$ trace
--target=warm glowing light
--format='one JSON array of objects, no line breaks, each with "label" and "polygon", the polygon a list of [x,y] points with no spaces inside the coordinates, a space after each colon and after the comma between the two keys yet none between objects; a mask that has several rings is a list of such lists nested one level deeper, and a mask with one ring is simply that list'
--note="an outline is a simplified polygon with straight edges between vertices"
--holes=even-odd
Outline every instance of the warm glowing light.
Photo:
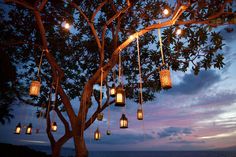
[{"label": "warm glowing light", "polygon": [[53,122],[51,126],[51,130],[54,132],[58,131],[57,130],[57,126],[56,122]]},{"label": "warm glowing light", "polygon": [[94,140],[100,140],[101,136],[99,129],[97,128],[94,134]]},{"label": "warm glowing light", "polygon": [[32,81],[30,86],[29,95],[32,96],[38,96],[40,94],[40,90],[41,84],[39,81]]},{"label": "warm glowing light", "polygon": [[66,22],[65,21],[64,28],[66,29],[70,29],[70,24]]},{"label": "warm glowing light", "polygon": [[143,110],[142,109],[138,109],[137,112],[137,119],[139,120],[143,120]]},{"label": "warm glowing light", "polygon": [[181,35],[182,33],[182,29],[178,28],[176,31],[176,35]]},{"label": "warm glowing light", "polygon": [[31,123],[27,126],[26,130],[26,134],[30,135],[32,132],[32,123]]},{"label": "warm glowing light", "polygon": [[21,130],[21,125],[22,124],[18,123],[15,130],[15,134],[20,134]]},{"label": "warm glowing light", "polygon": [[169,9],[164,9],[163,14],[165,15],[169,15],[170,12]]},{"label": "warm glowing light", "polygon": [[123,128],[128,128],[128,120],[125,115],[126,114],[122,114],[121,118],[120,119],[120,128],[125,129]]},{"label": "warm glowing light", "polygon": [[134,35],[130,35],[129,38],[129,40],[134,40],[135,39]]},{"label": "warm glowing light", "polygon": [[116,90],[115,107],[116,106],[122,106],[120,107],[125,106],[125,90],[121,87],[123,86],[119,85]]},{"label": "warm glowing light", "polygon": [[115,85],[116,84],[113,84],[110,90],[110,95],[111,97],[115,97],[116,92]]},{"label": "warm glowing light", "polygon": [[172,83],[170,75],[170,70],[164,69],[165,70],[161,70],[160,73],[160,77],[161,87],[164,89],[168,89],[172,87]]}]

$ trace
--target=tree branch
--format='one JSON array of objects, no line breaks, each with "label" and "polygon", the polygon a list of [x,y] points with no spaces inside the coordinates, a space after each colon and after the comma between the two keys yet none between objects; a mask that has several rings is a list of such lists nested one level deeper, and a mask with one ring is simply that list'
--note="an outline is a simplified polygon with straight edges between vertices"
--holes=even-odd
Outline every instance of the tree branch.
[{"label": "tree branch", "polygon": [[94,19],[99,10],[101,10],[102,7],[106,4],[108,0],[104,0],[103,2],[99,4],[99,5],[95,11],[94,13],[93,11],[93,14],[91,18],[91,21],[94,21]]},{"label": "tree branch", "polygon": [[43,0],[41,4],[38,9],[40,10],[38,11],[42,11],[46,4],[48,0]]}]

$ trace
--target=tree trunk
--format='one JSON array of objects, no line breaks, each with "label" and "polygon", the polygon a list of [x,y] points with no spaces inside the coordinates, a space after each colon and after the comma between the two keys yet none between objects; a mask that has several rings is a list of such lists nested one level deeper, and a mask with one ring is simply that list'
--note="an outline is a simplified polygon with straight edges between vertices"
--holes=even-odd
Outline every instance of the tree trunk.
[{"label": "tree trunk", "polygon": [[85,141],[83,136],[76,135],[78,136],[74,137],[75,154],[75,157],[88,157],[88,152],[85,142]]},{"label": "tree trunk", "polygon": [[60,157],[61,145],[57,144],[55,144],[52,148],[52,157]]}]

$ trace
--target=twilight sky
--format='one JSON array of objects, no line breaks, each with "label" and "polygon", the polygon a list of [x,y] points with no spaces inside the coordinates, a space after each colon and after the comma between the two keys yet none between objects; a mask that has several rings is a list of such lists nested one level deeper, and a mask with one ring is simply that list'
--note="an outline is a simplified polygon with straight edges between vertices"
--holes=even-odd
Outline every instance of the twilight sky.
[{"label": "twilight sky", "polygon": [[[230,26],[234,28],[234,32],[228,34],[223,28],[219,28],[224,38],[225,45],[222,51],[224,53],[226,66],[220,70],[213,69],[206,71],[201,71],[197,77],[190,70],[186,73],[172,71],[173,88],[167,91],[163,91],[156,93],[156,97],[155,101],[149,102],[144,104],[144,112],[145,116],[143,121],[136,120],[136,112],[138,105],[132,101],[127,101],[126,115],[129,120],[129,128],[122,130],[119,127],[119,120],[121,115],[122,109],[111,106],[111,128],[112,134],[109,136],[106,135],[107,123],[107,110],[104,111],[105,119],[103,122],[95,122],[91,128],[87,129],[85,136],[89,150],[196,150],[222,148],[227,147],[236,146],[235,140],[236,138],[236,58],[236,26]],[[36,119],[33,115],[37,109],[22,104],[14,105],[14,111],[15,117],[10,124],[0,125],[0,143],[10,143],[18,145],[50,145],[46,135],[43,131],[45,128],[45,121]],[[32,121],[34,130],[31,136],[23,134],[17,135],[13,134],[15,126],[19,121],[25,126]],[[93,141],[93,134],[98,125],[102,133],[102,137],[100,141]],[[56,121],[59,126],[59,131],[53,134],[59,138],[63,133],[64,128],[57,118]],[[73,147],[73,140],[66,143],[65,147]],[[35,128],[40,128],[41,132],[35,135]],[[78,104],[78,100],[73,100],[73,104]]]}]

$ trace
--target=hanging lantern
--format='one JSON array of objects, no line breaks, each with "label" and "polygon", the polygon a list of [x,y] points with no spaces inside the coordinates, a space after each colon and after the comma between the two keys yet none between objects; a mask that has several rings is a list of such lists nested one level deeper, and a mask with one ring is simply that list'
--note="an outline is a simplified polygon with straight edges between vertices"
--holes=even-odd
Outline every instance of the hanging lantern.
[{"label": "hanging lantern", "polygon": [[32,123],[31,123],[27,126],[26,130],[26,134],[30,135],[32,132]]},{"label": "hanging lantern", "polygon": [[121,107],[125,106],[125,91],[120,84],[116,89],[116,95],[115,102],[115,106],[120,106]]},{"label": "hanging lantern", "polygon": [[107,130],[106,133],[107,135],[111,135],[111,131],[109,130]]},{"label": "hanging lantern", "polygon": [[32,96],[38,96],[40,93],[40,88],[41,84],[40,81],[32,81],[30,86],[29,95]]},{"label": "hanging lantern", "polygon": [[20,134],[21,130],[21,123],[18,123],[15,129],[15,134]]},{"label": "hanging lantern", "polygon": [[116,88],[114,83],[113,83],[111,88],[110,91],[110,95],[111,97],[115,97],[116,93]]},{"label": "hanging lantern", "polygon": [[170,75],[170,70],[166,69],[164,69],[160,71],[160,77],[161,87],[164,89],[170,89],[172,87],[172,83]]},{"label": "hanging lantern", "polygon": [[103,119],[103,113],[98,113],[97,118],[98,121],[102,121]]},{"label": "hanging lantern", "polygon": [[97,128],[94,134],[94,140],[100,140],[101,136],[99,129]]},{"label": "hanging lantern", "polygon": [[126,114],[122,114],[121,118],[120,119],[120,128],[128,128],[128,120],[125,115]]},{"label": "hanging lantern", "polygon": [[58,131],[57,130],[57,126],[56,122],[53,122],[51,126],[51,130],[54,132]]},{"label": "hanging lantern", "polygon": [[137,112],[137,119],[139,120],[143,120],[143,116],[145,116],[143,114],[143,110],[142,109],[138,109]]}]

